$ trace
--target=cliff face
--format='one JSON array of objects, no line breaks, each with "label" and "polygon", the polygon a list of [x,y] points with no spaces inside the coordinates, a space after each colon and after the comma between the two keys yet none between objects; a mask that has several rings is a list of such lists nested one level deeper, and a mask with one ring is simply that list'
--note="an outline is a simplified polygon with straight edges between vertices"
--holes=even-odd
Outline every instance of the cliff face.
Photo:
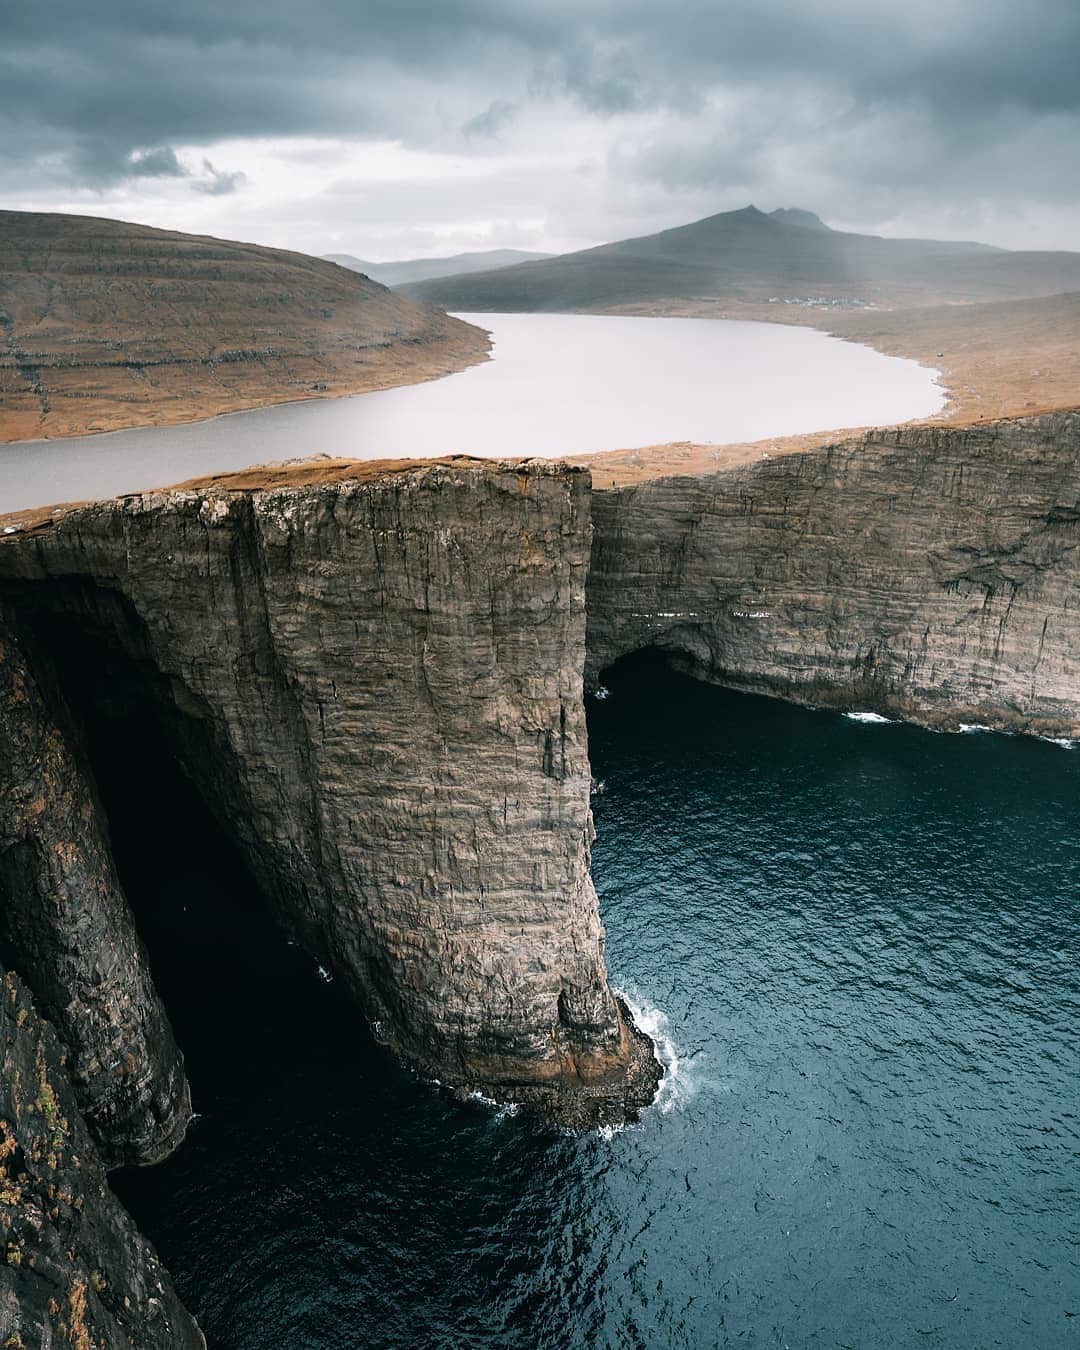
[{"label": "cliff face", "polygon": [[[631,1031],[607,985],[596,899],[589,874],[591,825],[582,684],[589,535],[589,476],[556,464],[492,465],[459,461],[384,472],[368,467],[366,479],[241,493],[212,487],[128,499],[75,511],[46,532],[0,549],[0,564],[14,628],[46,660],[95,753],[150,726],[235,841],[284,927],[351,987],[378,1035],[412,1062],[450,1085],[534,1103],[565,1124],[621,1119],[652,1098],[658,1071],[646,1040]],[[113,941],[128,952],[131,938],[112,926]]]},{"label": "cliff face", "polygon": [[869,709],[934,725],[967,722],[1061,736],[1080,735],[1080,414],[1061,413],[965,428],[908,428],[870,433],[865,440],[759,462],[712,476],[665,479],[593,495],[595,544],[588,593],[588,680],[621,656],[648,645],[666,651],[676,664],[701,678],[810,703]]},{"label": "cliff face", "polygon": [[731,470],[591,494],[587,473],[557,464],[465,461],[316,466],[247,475],[71,510],[0,543],[0,961],[19,970],[70,1049],[69,1063],[16,980],[7,980],[0,1009],[0,1218],[9,1236],[8,1268],[0,1280],[0,1330],[45,1346],[47,1317],[103,1345],[198,1345],[157,1264],[108,1195],[66,1079],[110,1160],[153,1160],[175,1144],[188,1120],[187,1084],[112,857],[108,788],[120,763],[127,781],[184,780],[236,845],[282,927],[345,981],[380,1038],[423,1071],[454,1087],[527,1103],[569,1126],[624,1120],[652,1099],[660,1069],[608,986],[589,853],[592,832],[582,688],[622,655],[650,645],[701,678],[814,703],[863,708],[945,726],[964,720],[1044,734],[1080,735],[1080,414],[1056,415],[964,429],[909,428]]},{"label": "cliff face", "polygon": [[35,1350],[60,1345],[111,1350],[205,1350],[202,1334],[181,1305],[159,1259],[107,1187],[103,1164],[80,1118],[65,1063],[65,1051],[50,1025],[39,1017],[22,982],[9,973],[0,977],[0,1245],[0,1345]]},{"label": "cliff face", "polygon": [[72,1052],[70,1070],[88,1124],[110,1165],[150,1163],[167,1156],[181,1139],[191,1114],[181,1058],[156,992],[117,877],[105,827],[91,783],[73,751],[79,742],[69,719],[62,731],[53,719],[27,661],[10,634],[0,624],[0,946],[27,976],[39,1001]]}]

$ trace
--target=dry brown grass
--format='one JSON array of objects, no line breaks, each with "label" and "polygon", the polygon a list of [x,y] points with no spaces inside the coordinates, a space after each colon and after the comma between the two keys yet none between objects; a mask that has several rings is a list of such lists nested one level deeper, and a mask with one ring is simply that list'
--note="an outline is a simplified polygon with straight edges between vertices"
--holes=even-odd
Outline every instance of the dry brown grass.
[{"label": "dry brown grass", "polygon": [[[949,401],[941,415],[924,420],[924,424],[964,425],[982,420],[1031,415],[1080,405],[1080,293],[1039,299],[912,310],[839,312],[789,306],[725,306],[721,309],[703,302],[623,308],[623,312],[777,321],[820,328],[835,335],[940,370]],[[864,433],[869,427],[847,427],[788,437],[725,445],[681,443],[617,450],[589,458],[598,486],[619,486],[663,475],[711,472],[763,457],[793,453]]]},{"label": "dry brown grass", "polygon": [[197,420],[224,412],[295,400],[366,392],[441,376],[486,358],[490,345],[484,332],[390,292],[356,273],[305,255],[89,218],[0,211],[0,442]]},{"label": "dry brown grass", "polygon": [[[246,493],[348,482],[365,483],[439,465],[489,465],[529,462],[525,458],[501,461],[461,455],[435,457],[375,460],[358,460],[321,456],[314,459],[283,462],[193,478],[165,488],[126,494],[116,500],[151,497],[163,492]],[[95,504],[91,501],[74,501],[0,514],[0,547],[48,529],[69,514]],[[10,527],[12,534],[1,533]]]}]

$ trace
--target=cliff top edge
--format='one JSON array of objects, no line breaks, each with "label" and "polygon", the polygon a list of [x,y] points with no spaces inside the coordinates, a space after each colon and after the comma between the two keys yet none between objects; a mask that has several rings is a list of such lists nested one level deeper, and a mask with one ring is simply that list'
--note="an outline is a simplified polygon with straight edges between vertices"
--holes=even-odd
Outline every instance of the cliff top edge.
[{"label": "cliff top edge", "polygon": [[589,466],[564,460],[529,457],[495,459],[460,454],[436,457],[374,460],[323,457],[267,464],[194,478],[166,486],[121,494],[111,497],[59,503],[0,514],[0,544],[12,544],[31,535],[39,535],[74,515],[129,504],[148,509],[161,505],[164,499],[173,498],[253,496],[282,490],[372,484],[408,477],[422,477],[435,471],[449,469],[478,471],[493,475],[509,473],[537,478],[587,475]]}]

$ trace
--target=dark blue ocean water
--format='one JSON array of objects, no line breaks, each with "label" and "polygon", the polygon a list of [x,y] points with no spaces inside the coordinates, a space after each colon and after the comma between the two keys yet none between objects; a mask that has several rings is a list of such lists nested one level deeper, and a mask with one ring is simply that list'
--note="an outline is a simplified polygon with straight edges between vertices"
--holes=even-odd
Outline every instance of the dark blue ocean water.
[{"label": "dark blue ocean water", "polygon": [[[610,678],[611,697],[590,707],[598,834],[593,865],[608,930],[609,971],[659,1035],[671,1069],[659,1102],[636,1127],[607,1136],[557,1136],[478,1104],[460,1108],[389,1061],[370,1043],[347,1004],[298,953],[268,935],[239,876],[180,857],[163,880],[159,856],[144,863],[156,903],[143,911],[154,962],[185,1049],[201,1118],[182,1151],[161,1169],[118,1177],[117,1187],[170,1266],[181,1292],[218,1350],[312,1347],[943,1347],[1080,1348],[1080,749],[994,735],[937,735],[898,725],[873,725],[721,691],[638,664]],[[129,887],[139,887],[138,860],[127,861]]]}]

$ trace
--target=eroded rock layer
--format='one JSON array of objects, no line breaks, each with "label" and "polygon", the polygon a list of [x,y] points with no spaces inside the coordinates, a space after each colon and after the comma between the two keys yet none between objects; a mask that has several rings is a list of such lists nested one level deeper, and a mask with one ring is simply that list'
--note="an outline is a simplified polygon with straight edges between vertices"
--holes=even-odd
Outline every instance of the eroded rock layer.
[{"label": "eroded rock layer", "polygon": [[588,679],[621,656],[651,645],[700,678],[809,703],[865,709],[935,725],[975,722],[999,728],[1070,737],[1080,734],[1080,414],[1068,412],[962,428],[907,428],[874,432],[861,440],[755,463],[708,476],[671,478],[594,494],[594,549],[589,587]]},{"label": "eroded rock layer", "polygon": [[[78,736],[69,718],[58,724],[54,714],[65,712],[57,691],[51,688],[53,712],[36,676],[10,631],[0,621],[0,948],[24,973],[38,1001],[71,1049],[70,1072],[87,1122],[110,1166],[153,1163],[168,1155],[183,1136],[190,1118],[190,1101],[181,1058],[118,879],[101,810],[78,749]],[[47,673],[48,654],[40,652]]]},{"label": "eroded rock layer", "polygon": [[[36,648],[55,655],[59,681],[90,724],[114,702],[127,709],[131,730],[154,723],[189,780],[234,839],[288,932],[349,984],[379,1036],[416,1066],[457,1088],[535,1104],[563,1124],[622,1120],[652,1099],[659,1071],[647,1040],[632,1030],[607,984],[597,903],[589,873],[591,822],[582,684],[589,535],[589,475],[563,466],[456,461],[380,470],[347,481],[239,492],[224,484],[106,503],[70,513],[43,534],[3,548],[0,570],[15,623]],[[71,688],[90,681],[92,698]]]},{"label": "eroded rock layer", "polygon": [[51,1026],[39,1017],[22,982],[9,972],[0,978],[0,1311],[0,1346],[36,1350],[60,1345],[107,1350],[203,1350],[205,1343],[199,1329],[180,1303],[160,1260],[107,1187],[103,1163],[81,1120],[68,1078],[65,1050]]}]

